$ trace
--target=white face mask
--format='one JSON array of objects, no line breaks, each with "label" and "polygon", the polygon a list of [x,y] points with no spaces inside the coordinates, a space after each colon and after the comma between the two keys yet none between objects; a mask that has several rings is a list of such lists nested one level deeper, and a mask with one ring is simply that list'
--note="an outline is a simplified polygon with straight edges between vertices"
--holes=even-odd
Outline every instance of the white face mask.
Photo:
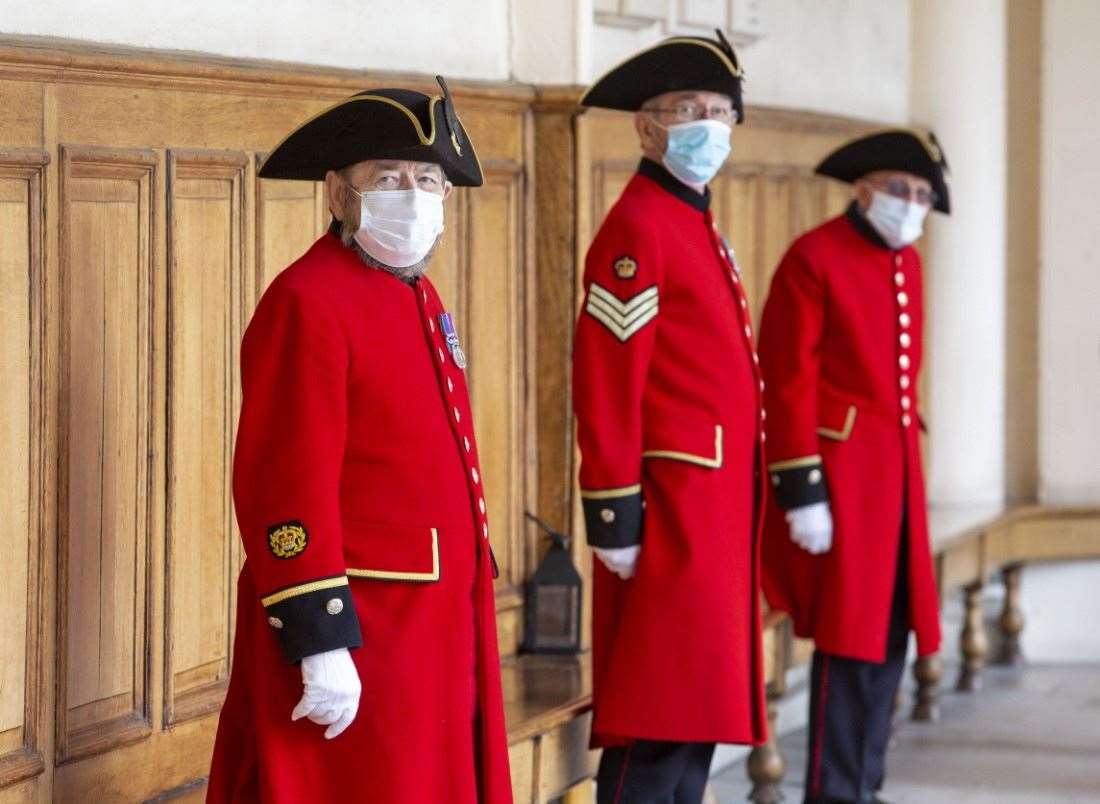
[{"label": "white face mask", "polygon": [[889,246],[894,249],[900,249],[917,240],[922,234],[924,220],[929,210],[928,206],[912,201],[908,201],[874,190],[871,203],[865,214],[866,218]]},{"label": "white face mask", "polygon": [[360,222],[354,239],[366,253],[383,264],[396,268],[409,267],[423,260],[428,254],[443,230],[443,196],[417,189],[369,191],[361,193],[350,187],[361,199]]}]

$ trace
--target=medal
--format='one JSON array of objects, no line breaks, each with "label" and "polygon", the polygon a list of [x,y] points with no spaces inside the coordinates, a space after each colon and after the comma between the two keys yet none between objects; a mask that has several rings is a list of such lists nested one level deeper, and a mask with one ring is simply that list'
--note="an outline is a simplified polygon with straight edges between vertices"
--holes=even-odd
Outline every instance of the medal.
[{"label": "medal", "polygon": [[467,365],[466,357],[461,347],[458,335],[452,318],[450,314],[445,312],[439,316],[440,326],[453,360],[459,369],[464,370]]}]

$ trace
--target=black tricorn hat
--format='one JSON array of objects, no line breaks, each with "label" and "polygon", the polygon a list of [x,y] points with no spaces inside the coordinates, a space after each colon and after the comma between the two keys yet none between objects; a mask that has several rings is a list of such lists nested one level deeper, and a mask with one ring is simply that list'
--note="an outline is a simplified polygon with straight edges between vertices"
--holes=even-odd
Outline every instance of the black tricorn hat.
[{"label": "black tricorn hat", "polygon": [[613,68],[589,87],[580,100],[580,105],[626,111],[637,111],[651,98],[668,92],[683,91],[712,91],[730,96],[739,123],[743,120],[742,87],[743,71],[732,48],[719,29],[716,40],[700,37],[672,37],[635,55]]},{"label": "black tricorn hat", "polygon": [[950,214],[949,192],[945,177],[948,167],[942,148],[933,133],[904,129],[896,129],[870,134],[846,143],[827,156],[815,169],[815,173],[850,183],[874,171],[885,170],[903,171],[927,179],[938,197],[934,210]]},{"label": "black tricorn hat", "polygon": [[337,170],[358,162],[377,159],[422,161],[440,164],[452,184],[459,186],[480,186],[483,181],[481,166],[472,144],[455,112],[452,98],[443,77],[436,76],[443,94],[431,96],[410,90],[390,88],[365,91],[352,96],[324,110],[292,131],[267,157],[259,171],[260,178],[320,181],[329,170]]}]

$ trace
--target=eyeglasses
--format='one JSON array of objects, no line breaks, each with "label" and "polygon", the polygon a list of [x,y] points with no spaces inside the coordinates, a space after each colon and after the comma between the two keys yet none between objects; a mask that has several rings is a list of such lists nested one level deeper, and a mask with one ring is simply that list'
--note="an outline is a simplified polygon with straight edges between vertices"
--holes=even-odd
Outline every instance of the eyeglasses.
[{"label": "eyeglasses", "polygon": [[933,190],[920,187],[913,187],[905,179],[894,178],[886,181],[877,180],[869,181],[872,185],[880,187],[889,195],[907,201],[914,199],[921,204],[933,207],[939,200],[939,195]]},{"label": "eyeglasses", "polygon": [[645,111],[654,112],[661,112],[671,114],[677,122],[694,122],[705,118],[732,125],[741,119],[739,113],[730,107],[720,106],[708,107],[698,103],[682,102],[670,107],[656,108],[649,108]]}]

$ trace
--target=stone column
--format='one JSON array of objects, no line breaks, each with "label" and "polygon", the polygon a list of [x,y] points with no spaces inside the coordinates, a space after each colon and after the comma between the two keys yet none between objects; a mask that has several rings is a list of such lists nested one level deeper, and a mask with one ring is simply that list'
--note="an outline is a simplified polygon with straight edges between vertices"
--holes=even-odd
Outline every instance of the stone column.
[{"label": "stone column", "polygon": [[923,0],[912,5],[912,114],[914,122],[933,127],[949,160],[952,216],[930,215],[926,275],[926,397],[924,404],[930,431],[929,497],[933,504],[997,503],[1004,499],[1005,453],[1006,119],[1006,0]]}]

